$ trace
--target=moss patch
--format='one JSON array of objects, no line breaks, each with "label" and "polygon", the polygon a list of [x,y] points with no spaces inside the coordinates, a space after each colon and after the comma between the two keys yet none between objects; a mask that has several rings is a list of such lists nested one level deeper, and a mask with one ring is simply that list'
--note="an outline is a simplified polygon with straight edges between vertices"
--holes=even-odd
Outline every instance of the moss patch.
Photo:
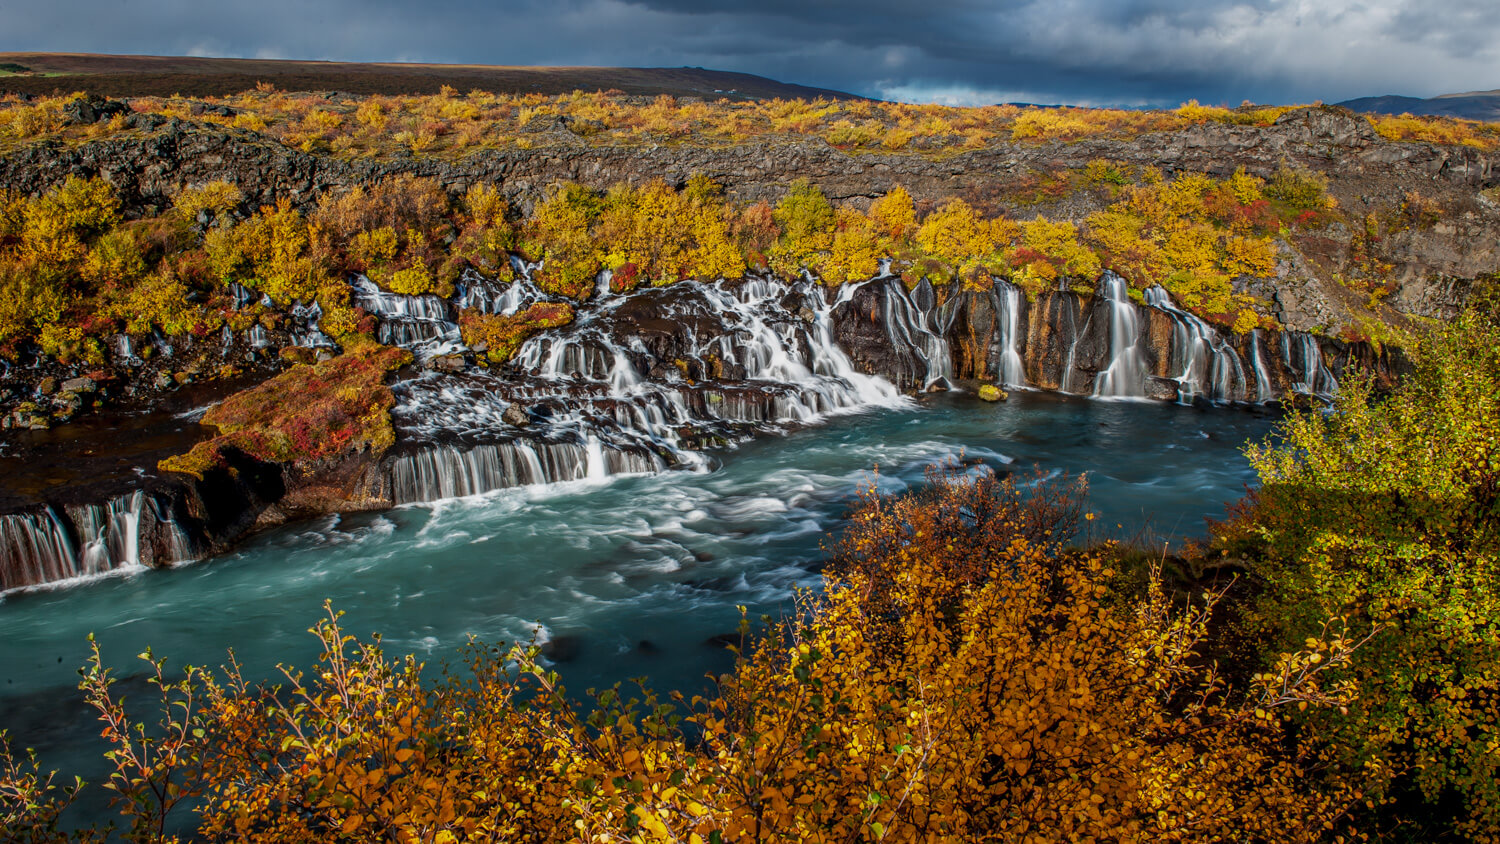
[{"label": "moss patch", "polygon": [[412,360],[409,351],[369,343],[352,349],[338,357],[313,365],[301,364],[266,382],[232,396],[210,410],[202,422],[217,429],[220,435],[199,444],[186,454],[160,460],[159,469],[202,478],[205,471],[225,464],[224,451],[233,448],[265,462],[300,464],[367,449],[380,454],[394,443],[394,432],[389,413],[395,398],[384,382],[386,373]]}]

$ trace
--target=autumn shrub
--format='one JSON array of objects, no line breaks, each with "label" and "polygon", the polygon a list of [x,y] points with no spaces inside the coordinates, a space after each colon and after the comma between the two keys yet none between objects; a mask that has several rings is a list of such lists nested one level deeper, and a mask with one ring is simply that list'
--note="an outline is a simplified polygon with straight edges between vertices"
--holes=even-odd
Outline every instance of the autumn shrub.
[{"label": "autumn shrub", "polygon": [[912,197],[906,188],[898,186],[872,201],[867,214],[874,224],[881,239],[881,244],[888,252],[893,254],[901,249],[909,238],[913,236],[917,229],[917,217]]},{"label": "autumn shrub", "polygon": [[743,254],[748,265],[753,267],[766,268],[769,264],[769,256],[781,236],[781,230],[776,221],[774,209],[768,202],[762,200],[743,208],[733,215],[731,222],[731,235]]},{"label": "autumn shrub", "polygon": [[1500,841],[1500,647],[1500,599],[1495,591],[1500,559],[1500,328],[1471,313],[1425,338],[1415,350],[1415,371],[1391,396],[1377,397],[1367,381],[1345,378],[1333,413],[1296,414],[1282,425],[1279,443],[1249,451],[1263,485],[1241,516],[1218,529],[1227,552],[1245,555],[1264,584],[1264,596],[1249,616],[1250,635],[1273,651],[1317,629],[1319,615],[1336,614],[1381,631],[1341,674],[1362,687],[1346,719],[1313,714],[1306,719],[1349,764],[1377,772],[1369,787],[1386,798],[1402,798],[1393,812],[1421,836],[1450,836],[1480,842]]},{"label": "autumn shrub", "polygon": [[493,277],[510,274],[510,253],[518,247],[518,238],[510,207],[498,190],[491,185],[477,184],[470,187],[463,200],[459,231],[445,261],[440,269],[440,275],[449,284],[456,280],[463,270],[471,268]]},{"label": "autumn shrub", "polygon": [[186,222],[196,222],[201,216],[207,221],[211,221],[237,209],[244,200],[242,191],[233,183],[223,180],[214,180],[197,186],[184,186],[173,198],[172,210],[175,215]]},{"label": "autumn shrub", "polygon": [[691,277],[706,280],[744,275],[745,261],[732,239],[729,220],[717,186],[701,175],[693,177],[683,191],[676,190],[659,179],[638,188],[620,184],[607,195],[595,229],[605,269],[617,270],[627,265],[634,266],[636,283],[667,284]]},{"label": "autumn shrub", "polygon": [[6,840],[15,844],[62,844],[69,841],[78,844],[105,840],[103,833],[96,829],[69,830],[62,822],[63,815],[85,784],[76,778],[71,782],[59,782],[57,771],[45,772],[39,767],[34,752],[29,751],[17,757],[4,730],[0,730],[0,830],[4,830]]},{"label": "autumn shrub", "polygon": [[1294,209],[1315,211],[1333,207],[1333,199],[1327,195],[1327,176],[1310,171],[1298,169],[1283,165],[1273,175],[1271,179],[1264,187],[1264,194],[1273,199],[1279,200]]},{"label": "autumn shrub", "polygon": [[1262,194],[1272,189],[1257,178],[1239,171],[1221,182],[1202,174],[1183,174],[1172,180],[1149,181],[1123,189],[1120,200],[1087,218],[1086,240],[1098,253],[1103,266],[1113,270],[1140,288],[1161,284],[1185,308],[1226,324],[1247,324],[1254,315],[1252,300],[1233,293],[1232,282],[1236,276],[1269,277],[1276,268],[1276,249],[1272,236],[1281,222]]},{"label": "autumn shrub", "polygon": [[217,430],[217,436],[196,445],[190,452],[162,460],[159,468],[202,478],[206,471],[226,464],[225,452],[231,448],[263,462],[304,464],[362,449],[378,455],[394,444],[394,430],[388,413],[396,400],[384,381],[388,372],[412,360],[409,352],[368,342],[352,345],[341,355],[316,364],[300,364],[263,383],[233,395],[211,408],[201,421]]},{"label": "autumn shrub", "polygon": [[997,247],[991,226],[977,214],[969,204],[961,199],[953,199],[924,218],[915,235],[915,242],[925,254],[945,263],[953,268],[949,278],[933,279],[945,282],[955,275],[974,265],[981,265],[993,255]]},{"label": "autumn shrub", "polygon": [[1368,118],[1378,133],[1387,140],[1406,142],[1425,142],[1450,145],[1459,145],[1488,150],[1500,148],[1500,126],[1493,122],[1488,123],[1438,116],[1414,116],[1409,113],[1396,116],[1369,114]]},{"label": "autumn shrub", "polygon": [[0,349],[13,349],[20,342],[34,337],[47,326],[55,323],[62,315],[68,304],[68,296],[53,274],[44,271],[31,262],[0,259]]},{"label": "autumn shrub", "polygon": [[1090,293],[1101,268],[1099,257],[1079,241],[1077,228],[1073,223],[1064,221],[1054,222],[1038,217],[1020,225],[1020,245],[1006,254],[1010,265],[1018,268],[1016,281],[1025,289],[1038,280],[1046,282],[1065,277],[1081,280]]},{"label": "autumn shrub", "polygon": [[602,267],[597,244],[591,236],[591,227],[603,209],[602,199],[581,185],[570,183],[558,187],[543,201],[538,203],[523,227],[522,250],[528,257],[543,262],[537,279],[540,286],[548,292],[580,300],[588,298],[593,293],[595,278]]},{"label": "autumn shrub", "polygon": [[790,185],[787,193],[775,207],[773,218],[780,235],[768,254],[770,267],[777,272],[789,276],[795,275],[804,267],[817,272],[832,245],[832,236],[836,226],[836,213],[821,190],[800,177]]}]

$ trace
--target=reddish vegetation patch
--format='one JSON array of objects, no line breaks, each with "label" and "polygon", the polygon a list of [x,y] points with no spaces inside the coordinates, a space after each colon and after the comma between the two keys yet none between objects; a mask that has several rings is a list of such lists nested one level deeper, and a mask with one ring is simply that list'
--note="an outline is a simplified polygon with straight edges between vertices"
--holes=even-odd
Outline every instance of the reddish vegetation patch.
[{"label": "reddish vegetation patch", "polygon": [[301,364],[266,382],[232,396],[206,413],[203,422],[218,429],[221,435],[197,445],[189,453],[162,460],[159,468],[202,477],[205,471],[224,464],[224,450],[234,448],[264,462],[307,463],[361,449],[382,452],[395,442],[389,412],[395,398],[384,382],[386,373],[412,360],[408,351],[371,344],[315,365]]},{"label": "reddish vegetation patch", "polygon": [[534,304],[524,312],[511,316],[490,315],[467,312],[460,317],[460,324],[463,341],[473,348],[485,347],[488,360],[501,364],[510,359],[526,339],[544,330],[569,324],[573,321],[574,311],[570,304],[542,302]]}]

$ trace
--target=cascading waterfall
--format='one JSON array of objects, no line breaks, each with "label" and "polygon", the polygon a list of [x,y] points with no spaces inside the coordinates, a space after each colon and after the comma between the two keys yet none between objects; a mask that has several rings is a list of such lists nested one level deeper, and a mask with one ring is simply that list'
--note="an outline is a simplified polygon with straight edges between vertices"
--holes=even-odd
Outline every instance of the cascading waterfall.
[{"label": "cascading waterfall", "polygon": [[79,574],[87,575],[101,573],[117,566],[141,566],[140,534],[142,511],[146,497],[144,491],[137,491],[129,495],[112,499],[102,505],[87,505],[74,509],[70,513],[83,544],[82,551],[79,556],[80,568]]},{"label": "cascading waterfall", "polygon": [[232,305],[235,310],[241,310],[256,302],[259,297],[255,292],[236,282],[229,282],[226,287],[232,298]]},{"label": "cascading waterfall", "polygon": [[[605,317],[627,297],[613,295],[578,312],[574,324],[529,338],[511,360],[520,377],[471,372],[461,377],[430,375],[398,385],[397,423],[414,440],[457,435],[474,444],[420,447],[392,461],[392,490],[398,503],[415,503],[529,484],[603,478],[611,475],[705,466],[707,460],[682,438],[685,430],[714,442],[745,436],[745,429],[814,422],[822,416],[874,406],[900,406],[907,401],[889,381],[859,372],[833,339],[832,312],[856,293],[857,283],[831,291],[806,279],[793,283],[753,277],[738,283],[687,281],[659,294],[651,315],[676,324],[706,324],[714,327],[677,337],[676,365],[642,374],[653,355],[622,321]],[[517,403],[541,411],[542,424],[519,437],[504,416]],[[483,296],[491,309],[507,308],[506,294],[491,290]],[[686,380],[689,366],[712,383],[696,384]],[[529,466],[528,452],[541,457],[539,470]],[[539,294],[530,289],[513,304]],[[484,442],[500,436],[508,442]]]},{"label": "cascading waterfall", "polygon": [[1269,402],[1273,397],[1273,391],[1264,357],[1260,329],[1252,329],[1251,336],[1251,346],[1252,350],[1251,359],[1252,367],[1256,382],[1256,402]]},{"label": "cascading waterfall", "polygon": [[8,514],[0,517],[0,545],[6,552],[5,564],[0,567],[0,590],[4,590],[61,580],[74,576],[77,556],[65,525],[53,509],[49,506],[40,512]]},{"label": "cascading waterfall", "polygon": [[301,327],[290,332],[294,346],[315,348],[336,346],[332,339],[322,332],[319,323],[323,314],[319,303],[305,304],[298,302],[291,309],[291,316]]},{"label": "cascading waterfall", "polygon": [[111,349],[117,362],[130,366],[138,365],[143,362],[134,351],[133,342],[129,335],[121,333],[114,335],[111,339]]},{"label": "cascading waterfall", "polygon": [[10,589],[103,574],[112,571],[139,569],[145,565],[163,565],[192,559],[195,555],[192,541],[163,504],[142,489],[98,503],[71,505],[61,511],[49,506],[38,512],[0,515],[0,548],[7,553],[0,566],[0,589]]},{"label": "cascading waterfall", "polygon": [[1107,300],[1111,315],[1110,332],[1111,355],[1109,367],[1096,378],[1094,395],[1100,397],[1125,398],[1143,398],[1146,367],[1139,348],[1140,324],[1136,307],[1129,299],[1127,282],[1114,273],[1106,273],[1101,281],[1101,291]]},{"label": "cascading waterfall", "polygon": [[1083,384],[1077,383],[1081,375],[1077,367],[1077,351],[1079,343],[1088,332],[1092,321],[1092,309],[1087,310],[1088,315],[1081,329],[1076,324],[1076,319],[1071,308],[1064,308],[1063,312],[1068,316],[1069,327],[1072,332],[1072,338],[1059,380],[1059,388],[1062,392],[1078,394],[1083,392]]},{"label": "cascading waterfall", "polygon": [[[929,282],[925,279],[909,292],[901,282],[883,284],[885,329],[888,337],[899,346],[912,350],[925,365],[924,388],[937,384],[950,385],[954,374],[951,349],[943,331],[929,323],[929,314],[935,310],[930,304],[935,297]],[[924,308],[915,301],[917,295],[929,300]]]},{"label": "cascading waterfall", "polygon": [[1329,398],[1338,388],[1337,380],[1325,363],[1320,345],[1314,336],[1304,332],[1288,331],[1283,336],[1282,346],[1284,361],[1295,377],[1299,379],[1292,384],[1292,391]]},{"label": "cascading waterfall", "polygon": [[1145,290],[1145,304],[1171,315],[1173,321],[1172,360],[1180,369],[1174,378],[1178,383],[1180,401],[1187,402],[1199,396],[1216,401],[1230,401],[1245,398],[1245,376],[1238,354],[1211,326],[1200,318],[1176,307],[1166,290],[1157,285]]},{"label": "cascading waterfall", "polygon": [[663,459],[648,451],[628,451],[604,448],[601,441],[596,438],[584,446],[573,443],[548,443],[519,440],[507,443],[481,445],[466,449],[453,446],[432,447],[398,457],[392,467],[392,492],[397,505],[471,496],[508,488],[594,479],[617,475],[655,473],[668,469]]},{"label": "cascading waterfall", "polygon": [[1009,387],[1025,387],[1027,383],[1024,370],[1024,362],[1019,348],[1024,295],[1020,288],[1008,282],[996,281],[992,295],[999,322],[999,343],[1002,350],[997,368],[997,374],[1002,385]]},{"label": "cascading waterfall", "polygon": [[456,340],[458,327],[450,318],[448,302],[435,295],[410,296],[383,291],[365,277],[357,276],[351,283],[353,303],[379,318],[378,339],[382,344],[408,346],[444,340]]}]

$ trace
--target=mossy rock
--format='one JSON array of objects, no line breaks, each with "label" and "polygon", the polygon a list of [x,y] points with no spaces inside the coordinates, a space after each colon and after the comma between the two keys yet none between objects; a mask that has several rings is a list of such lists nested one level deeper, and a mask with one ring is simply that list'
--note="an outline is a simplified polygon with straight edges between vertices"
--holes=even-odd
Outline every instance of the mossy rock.
[{"label": "mossy rock", "polygon": [[982,400],[990,402],[994,402],[1005,401],[1008,397],[1007,393],[994,385],[986,384],[979,387],[978,392],[978,397]]}]

